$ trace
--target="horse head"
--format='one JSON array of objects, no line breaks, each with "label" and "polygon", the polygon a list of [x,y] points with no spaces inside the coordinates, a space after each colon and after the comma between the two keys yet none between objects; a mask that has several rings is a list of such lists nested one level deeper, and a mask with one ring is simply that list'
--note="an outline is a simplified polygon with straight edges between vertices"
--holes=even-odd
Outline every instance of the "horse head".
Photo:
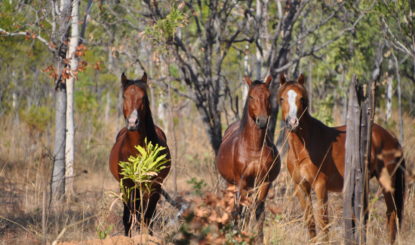
[{"label": "horse head", "polygon": [[287,81],[283,73],[280,73],[280,87],[278,93],[278,99],[281,109],[282,113],[282,117],[289,130],[294,131],[298,128],[301,119],[306,112],[307,114],[308,104],[308,97],[307,92],[304,86],[305,79],[303,74],[295,81]]},{"label": "horse head", "polygon": [[123,91],[123,111],[124,117],[126,121],[127,129],[131,131],[138,130],[139,125],[148,114],[149,106],[149,102],[148,97],[146,92],[147,84],[147,76],[145,72],[140,80],[129,80],[124,73],[121,76],[121,80]]},{"label": "horse head", "polygon": [[249,117],[251,117],[257,126],[262,129],[266,127],[271,110],[270,109],[270,102],[269,100],[270,96],[270,92],[269,87],[272,77],[268,76],[264,82],[260,81],[252,81],[249,77],[245,77],[245,82],[248,84],[249,88],[247,102],[247,112]]}]

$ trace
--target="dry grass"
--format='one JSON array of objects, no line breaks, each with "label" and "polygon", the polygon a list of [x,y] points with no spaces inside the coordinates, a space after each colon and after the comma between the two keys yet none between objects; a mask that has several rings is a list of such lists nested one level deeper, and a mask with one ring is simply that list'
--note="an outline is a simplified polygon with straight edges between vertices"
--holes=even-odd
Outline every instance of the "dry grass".
[{"label": "dry grass", "polygon": [[[108,155],[114,141],[117,130],[121,128],[123,121],[114,116],[106,122],[81,116],[77,117],[76,144],[75,195],[64,201],[60,206],[50,207],[44,200],[44,193],[48,194],[52,160],[51,156],[53,137],[53,128],[48,128],[43,132],[30,128],[25,122],[17,123],[10,117],[5,117],[0,120],[0,206],[0,244],[41,244],[45,239],[49,244],[59,236],[61,241],[85,240],[99,238],[99,234],[110,236],[122,235],[123,229],[121,220],[122,212],[122,204],[110,193],[118,193],[118,184],[112,177],[108,170]],[[199,118],[186,116],[191,112],[178,112],[175,113],[175,123],[160,126],[167,129],[168,142],[173,156],[174,167],[164,184],[165,189],[170,193],[185,196],[192,196],[192,185],[186,182],[194,177],[208,184],[202,191],[218,192],[222,185],[214,165],[214,155]],[[284,165],[273,189],[274,197],[267,202],[265,237],[268,244],[303,244],[308,242],[308,235],[302,219],[302,212],[297,200],[294,196],[290,178]],[[387,235],[385,221],[385,208],[382,195],[379,195],[378,185],[374,179],[371,184],[370,206],[371,210],[368,237],[368,244],[387,244]],[[161,199],[154,227],[154,236],[171,243],[181,224],[174,219],[176,210]],[[415,195],[413,174],[408,185],[408,192],[403,224],[397,244],[415,244]],[[342,200],[340,194],[330,194],[330,238],[332,244],[341,244],[343,239]],[[405,118],[405,130],[404,153],[409,170],[414,172],[415,152],[415,119]],[[46,211],[46,226],[42,228],[42,210]]]}]

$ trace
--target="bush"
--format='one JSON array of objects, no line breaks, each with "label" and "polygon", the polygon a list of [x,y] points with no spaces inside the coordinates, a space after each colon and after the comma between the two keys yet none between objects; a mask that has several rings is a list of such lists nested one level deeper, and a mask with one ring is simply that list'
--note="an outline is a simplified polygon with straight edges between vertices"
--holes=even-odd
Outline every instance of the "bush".
[{"label": "bush", "polygon": [[[153,178],[157,176],[160,171],[167,167],[164,165],[169,161],[166,154],[161,154],[167,147],[160,146],[151,142],[149,142],[145,138],[145,148],[139,145],[135,146],[139,154],[136,156],[130,156],[127,162],[120,161],[122,179],[120,180],[120,184],[123,196],[123,200],[127,203],[130,198],[130,194],[134,189],[138,189],[142,192],[143,191],[150,191]],[[126,180],[132,181],[135,185],[128,187],[123,184]]]}]

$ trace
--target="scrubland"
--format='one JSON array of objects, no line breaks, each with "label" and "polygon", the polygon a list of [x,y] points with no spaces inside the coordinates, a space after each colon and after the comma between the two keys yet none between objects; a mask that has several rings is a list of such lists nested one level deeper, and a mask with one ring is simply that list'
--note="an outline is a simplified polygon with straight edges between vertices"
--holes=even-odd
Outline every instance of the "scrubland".
[{"label": "scrubland", "polygon": [[[76,114],[75,192],[57,205],[49,204],[49,186],[52,164],[53,122],[48,122],[44,128],[35,127],[30,119],[18,120],[12,116],[4,116],[0,121],[0,244],[41,244],[45,242],[49,244],[55,241],[85,241],[93,239],[103,239],[123,235],[122,216],[122,203],[117,197],[119,185],[113,178],[108,169],[108,156],[118,130],[123,126],[123,120],[115,113],[105,120],[99,118],[99,112],[92,116]],[[194,198],[205,193],[219,193],[225,186],[215,170],[214,153],[211,149],[202,124],[197,116],[190,117],[188,113],[197,114],[189,108],[185,113],[178,111],[170,122],[164,124],[158,121],[160,126],[165,129],[173,158],[173,167],[163,186],[173,197]],[[303,223],[302,212],[293,190],[290,178],[283,163],[280,174],[274,184],[266,204],[266,214],[265,237],[266,244],[304,244],[308,242],[307,231]],[[402,227],[396,244],[415,244],[415,187],[414,183],[415,143],[415,120],[405,116],[404,123],[405,128],[404,153],[408,165],[406,205]],[[368,244],[387,244],[387,233],[385,219],[385,205],[376,180],[371,180],[370,215],[368,229]],[[172,243],[178,235],[183,220],[175,220],[176,210],[162,198],[158,205],[158,215],[154,218],[153,235],[156,239],[154,243]],[[330,244],[342,244],[343,234],[342,211],[342,199],[340,194],[329,194],[329,212],[331,224],[330,231]],[[391,124],[388,128],[397,135],[397,124]],[[125,240],[119,239],[119,244],[130,244]],[[109,244],[117,243],[104,240]],[[136,240],[135,244],[140,243],[140,239]]]}]

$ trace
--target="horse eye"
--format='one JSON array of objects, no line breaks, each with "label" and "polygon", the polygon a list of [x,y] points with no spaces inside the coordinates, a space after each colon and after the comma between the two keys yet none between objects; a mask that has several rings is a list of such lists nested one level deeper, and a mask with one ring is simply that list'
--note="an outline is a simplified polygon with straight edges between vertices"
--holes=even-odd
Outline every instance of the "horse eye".
[{"label": "horse eye", "polygon": [[284,99],[282,98],[280,98],[280,103],[282,103]]},{"label": "horse eye", "polygon": [[253,97],[251,96],[249,96],[249,99],[253,99]]},{"label": "horse eye", "polygon": [[304,105],[306,102],[305,98],[301,98],[301,103]]}]

